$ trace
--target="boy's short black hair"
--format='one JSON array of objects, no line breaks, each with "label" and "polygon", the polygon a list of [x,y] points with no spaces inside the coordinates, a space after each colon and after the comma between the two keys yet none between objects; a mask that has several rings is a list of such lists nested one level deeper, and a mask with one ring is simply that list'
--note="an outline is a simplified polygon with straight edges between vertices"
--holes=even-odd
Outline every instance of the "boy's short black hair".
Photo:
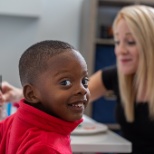
[{"label": "boy's short black hair", "polygon": [[66,51],[75,50],[75,48],[69,44],[61,41],[50,40],[46,40],[35,44],[28,48],[22,55],[19,61],[19,73],[22,86],[23,85],[27,83],[33,83],[39,74],[47,70],[48,68],[48,60],[52,57],[58,54],[60,54],[66,52]]}]

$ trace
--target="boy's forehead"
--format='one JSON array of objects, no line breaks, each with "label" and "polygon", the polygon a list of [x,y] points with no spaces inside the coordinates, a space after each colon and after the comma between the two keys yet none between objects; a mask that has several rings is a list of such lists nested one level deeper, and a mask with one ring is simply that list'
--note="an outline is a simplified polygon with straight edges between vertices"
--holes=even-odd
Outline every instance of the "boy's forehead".
[{"label": "boy's forehead", "polygon": [[50,68],[52,69],[52,68],[54,69],[60,67],[64,67],[68,66],[66,67],[71,68],[72,65],[83,65],[81,66],[86,68],[87,66],[85,61],[82,55],[77,51],[67,51],[69,52],[64,52],[54,56],[50,58],[49,63],[48,63]]},{"label": "boy's forehead", "polygon": [[53,59],[60,60],[64,60],[68,59],[66,60],[77,59],[84,59],[82,55],[77,51],[72,49],[67,50],[65,51],[52,56],[51,56],[50,60],[52,61]]}]

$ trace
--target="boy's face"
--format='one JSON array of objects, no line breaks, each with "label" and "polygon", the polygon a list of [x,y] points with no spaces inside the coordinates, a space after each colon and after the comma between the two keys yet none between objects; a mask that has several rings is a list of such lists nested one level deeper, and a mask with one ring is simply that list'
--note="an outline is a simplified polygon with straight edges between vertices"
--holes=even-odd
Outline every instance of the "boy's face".
[{"label": "boy's face", "polygon": [[74,51],[72,52],[68,51],[55,56],[50,59],[48,63],[49,69],[44,73],[42,73],[38,80],[37,79],[38,83],[39,84],[35,85],[37,90],[37,96],[42,109],[44,111],[51,115],[52,115],[67,121],[74,121],[79,119],[82,117],[84,110],[88,103],[90,93],[88,87],[88,77],[87,66],[85,61],[81,55],[78,52]]}]

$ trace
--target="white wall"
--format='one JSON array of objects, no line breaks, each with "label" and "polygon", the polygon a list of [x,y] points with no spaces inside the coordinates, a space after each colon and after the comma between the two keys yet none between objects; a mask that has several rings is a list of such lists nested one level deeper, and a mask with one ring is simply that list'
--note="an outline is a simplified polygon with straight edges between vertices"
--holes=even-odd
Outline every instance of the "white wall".
[{"label": "white wall", "polygon": [[[68,42],[74,46],[74,47],[79,48],[80,21],[82,2],[84,0],[40,0],[40,8],[39,13],[40,11],[39,17],[29,17],[29,15],[23,15],[22,12],[21,6],[17,7],[17,3],[13,3],[11,6],[15,8],[14,10],[20,8],[21,15],[13,14],[12,16],[11,13],[7,14],[7,9],[4,13],[0,11],[0,75],[2,75],[4,80],[8,81],[12,84],[16,86],[21,87],[18,71],[18,62],[21,55],[29,46],[36,42],[48,39],[53,39],[60,40]],[[26,4],[25,6],[29,5],[29,9],[34,9],[31,7],[35,7],[35,3],[34,5]],[[22,6],[24,9],[24,3],[31,2],[26,0],[22,0],[23,2]],[[5,6],[3,6],[4,11],[5,10]],[[13,0],[16,1],[18,0]],[[6,4],[6,0],[5,1]]]}]

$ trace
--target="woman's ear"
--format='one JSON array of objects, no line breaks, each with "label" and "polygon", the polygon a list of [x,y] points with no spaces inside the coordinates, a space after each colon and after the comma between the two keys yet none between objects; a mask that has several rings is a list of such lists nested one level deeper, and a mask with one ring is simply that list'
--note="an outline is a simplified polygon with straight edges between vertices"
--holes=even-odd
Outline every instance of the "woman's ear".
[{"label": "woman's ear", "polygon": [[32,85],[28,84],[24,86],[23,89],[23,94],[26,100],[27,101],[31,103],[38,103],[39,101],[39,99],[37,95],[37,91],[35,87]]}]

